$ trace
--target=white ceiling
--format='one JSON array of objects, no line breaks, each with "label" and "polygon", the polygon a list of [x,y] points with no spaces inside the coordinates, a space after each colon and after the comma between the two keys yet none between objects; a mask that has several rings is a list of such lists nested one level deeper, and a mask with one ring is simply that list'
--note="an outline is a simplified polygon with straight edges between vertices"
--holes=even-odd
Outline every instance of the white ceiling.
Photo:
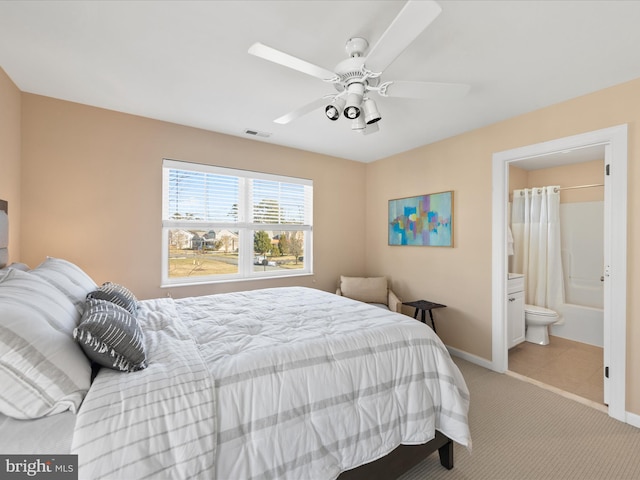
[{"label": "white ceiling", "polygon": [[[466,83],[471,85],[469,96],[453,101],[376,98],[382,117],[379,133],[364,136],[351,130],[347,119],[330,122],[319,109],[287,125],[273,124],[273,119],[336,90],[317,79],[247,54],[249,46],[258,41],[331,70],[347,56],[343,48],[348,37],[363,36],[373,45],[402,8],[404,1],[40,1],[5,1],[0,1],[0,65],[22,91],[43,95],[262,141],[364,162],[372,161],[639,77],[638,46],[640,42],[640,1],[523,1],[441,1],[442,13],[386,71],[382,79]],[[272,134],[267,138],[246,136],[246,128]]]},{"label": "white ceiling", "polygon": [[518,160],[513,164],[517,167],[526,170],[533,170],[544,169],[557,166],[574,164],[598,160],[605,161],[605,146],[602,144],[596,144],[577,148],[570,150],[565,150],[540,156],[532,157]]}]

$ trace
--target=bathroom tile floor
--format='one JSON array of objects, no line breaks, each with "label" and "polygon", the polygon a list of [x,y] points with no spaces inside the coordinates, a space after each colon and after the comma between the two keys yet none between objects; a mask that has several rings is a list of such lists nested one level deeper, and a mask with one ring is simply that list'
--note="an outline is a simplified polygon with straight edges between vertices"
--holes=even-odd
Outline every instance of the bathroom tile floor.
[{"label": "bathroom tile floor", "polygon": [[513,372],[604,405],[603,383],[603,349],[598,347],[550,335],[550,345],[542,346],[527,342],[523,342],[509,350],[509,370]]}]

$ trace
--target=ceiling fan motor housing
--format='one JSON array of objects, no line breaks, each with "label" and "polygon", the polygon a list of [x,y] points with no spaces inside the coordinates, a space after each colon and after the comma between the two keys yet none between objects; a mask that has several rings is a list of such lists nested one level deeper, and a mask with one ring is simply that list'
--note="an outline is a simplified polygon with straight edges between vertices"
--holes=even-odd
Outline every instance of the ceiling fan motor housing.
[{"label": "ceiling fan motor housing", "polygon": [[376,86],[378,82],[378,78],[365,77],[365,74],[363,68],[366,59],[363,57],[351,57],[342,61],[335,66],[335,71],[340,80],[334,84],[336,89],[341,92],[345,90],[351,83],[362,83],[366,87],[370,85],[372,86]]},{"label": "ceiling fan motor housing", "polygon": [[352,37],[346,42],[345,49],[347,54],[351,57],[361,57],[368,48],[369,44],[365,38],[359,37]]}]

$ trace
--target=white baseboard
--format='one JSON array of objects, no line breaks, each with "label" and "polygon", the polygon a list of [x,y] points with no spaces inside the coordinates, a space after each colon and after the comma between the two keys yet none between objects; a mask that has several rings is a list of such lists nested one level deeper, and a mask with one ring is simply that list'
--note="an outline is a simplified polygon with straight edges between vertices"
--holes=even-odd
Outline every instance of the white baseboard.
[{"label": "white baseboard", "polygon": [[488,369],[493,371],[493,366],[492,362],[488,360],[458,349],[451,347],[447,345],[446,347],[450,354],[451,355],[457,357]]},{"label": "white baseboard", "polygon": [[631,425],[637,428],[640,428],[640,415],[635,414],[628,412],[626,412],[626,417],[625,419],[627,424]]}]

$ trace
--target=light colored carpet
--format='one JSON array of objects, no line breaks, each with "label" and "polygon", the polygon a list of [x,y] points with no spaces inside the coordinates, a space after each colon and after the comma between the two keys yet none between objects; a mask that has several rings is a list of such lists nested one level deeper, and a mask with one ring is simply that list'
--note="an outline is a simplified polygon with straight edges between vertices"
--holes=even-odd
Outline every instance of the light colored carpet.
[{"label": "light colored carpet", "polygon": [[454,357],[465,378],[471,394],[470,424],[473,446],[471,452],[456,444],[454,448],[454,468],[449,471],[440,465],[437,453],[432,455],[401,477],[401,480],[515,480],[579,479],[608,480],[640,479],[640,429],[612,419],[607,414],[552,392],[510,376],[496,373]]}]

